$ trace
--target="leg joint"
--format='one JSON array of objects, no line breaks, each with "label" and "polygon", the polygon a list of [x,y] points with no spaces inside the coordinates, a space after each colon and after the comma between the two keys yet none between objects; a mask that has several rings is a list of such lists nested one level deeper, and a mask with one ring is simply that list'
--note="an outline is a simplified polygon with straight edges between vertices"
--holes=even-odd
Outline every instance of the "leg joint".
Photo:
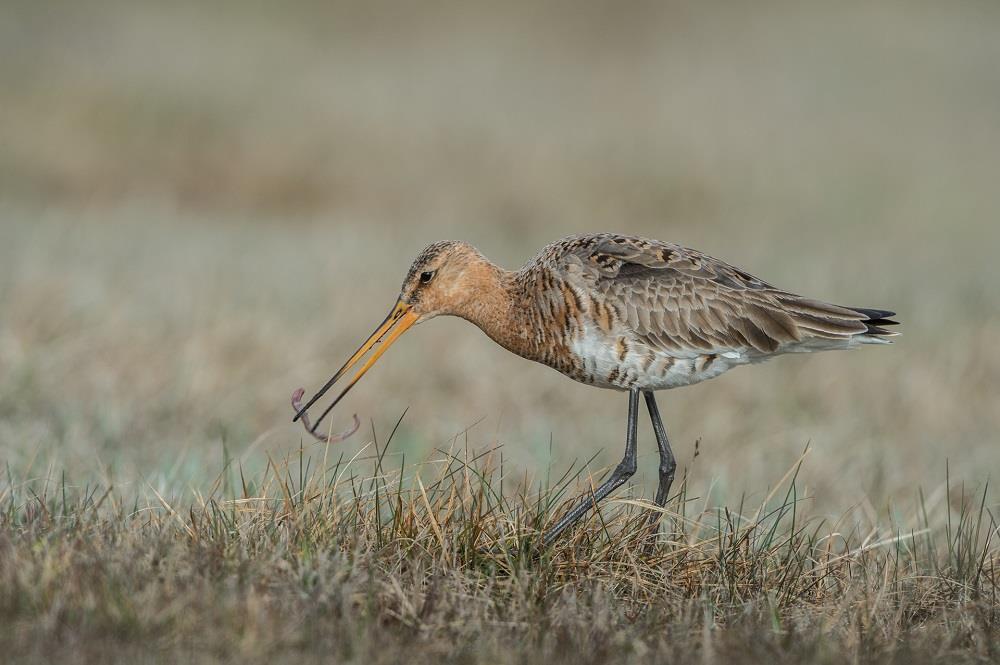
[{"label": "leg joint", "polygon": [[659,471],[661,475],[670,475],[674,474],[677,464],[672,456],[668,458],[662,458],[659,467]]},{"label": "leg joint", "polygon": [[619,463],[615,470],[613,476],[618,477],[629,478],[635,474],[637,470],[637,461],[634,459],[626,459]]}]

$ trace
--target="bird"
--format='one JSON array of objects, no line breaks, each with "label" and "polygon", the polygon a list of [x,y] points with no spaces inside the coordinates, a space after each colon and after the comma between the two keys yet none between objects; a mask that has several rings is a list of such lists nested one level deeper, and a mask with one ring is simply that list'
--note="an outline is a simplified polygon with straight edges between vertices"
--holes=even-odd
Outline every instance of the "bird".
[{"label": "bird", "polygon": [[[836,305],[781,289],[735,266],[700,251],[669,242],[621,234],[603,233],[571,236],[549,244],[517,271],[496,266],[472,245],[463,241],[440,241],[427,246],[410,265],[396,302],[384,320],[334,375],[305,405],[300,405],[301,388],[291,402],[309,433],[319,438],[318,425],[401,335],[414,325],[444,315],[457,316],[474,324],[497,344],[523,358],[546,365],[572,379],[591,386],[629,393],[624,457],[601,486],[577,499],[570,510],[541,536],[547,546],[637,471],[637,425],[641,396],[647,408],[659,452],[658,485],[654,503],[661,508],[667,503],[677,464],[656,401],[655,392],[697,384],[739,366],[756,364],[784,354],[850,349],[869,344],[889,344],[898,333],[887,328],[898,324],[889,310]],[[306,416],[308,410],[366,356],[368,356],[313,425]]]}]

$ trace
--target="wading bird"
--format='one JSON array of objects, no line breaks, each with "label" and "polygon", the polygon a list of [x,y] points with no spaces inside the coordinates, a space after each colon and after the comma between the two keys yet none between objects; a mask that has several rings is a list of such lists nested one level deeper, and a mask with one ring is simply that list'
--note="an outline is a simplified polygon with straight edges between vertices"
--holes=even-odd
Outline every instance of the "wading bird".
[{"label": "wading bird", "polygon": [[[883,327],[896,324],[891,311],[834,305],[782,290],[716,258],[675,244],[614,234],[572,236],[549,245],[517,272],[499,268],[468,243],[450,240],[429,245],[414,261],[404,281],[397,302],[384,321],[336,373],[304,406],[300,406],[301,390],[293,396],[293,405],[310,434],[327,441],[315,429],[384,352],[411,326],[443,314],[457,316],[474,323],[494,341],[517,355],[547,365],[581,383],[630,393],[624,458],[604,483],[583,498],[543,536],[547,545],[636,472],[636,433],[640,393],[646,404],[659,450],[659,483],[654,503],[662,507],[667,500],[676,465],[653,392],[688,385],[718,376],[733,367],[760,362],[781,354],[853,348],[863,344],[885,344],[896,334]],[[313,425],[306,419],[306,411],[371,350],[375,349]]]}]

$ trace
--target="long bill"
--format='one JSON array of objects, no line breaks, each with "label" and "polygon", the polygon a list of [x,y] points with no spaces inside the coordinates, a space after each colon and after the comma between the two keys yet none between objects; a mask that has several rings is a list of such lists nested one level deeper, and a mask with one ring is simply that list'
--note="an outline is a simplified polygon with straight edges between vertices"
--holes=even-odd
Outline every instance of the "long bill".
[{"label": "long bill", "polygon": [[360,347],[320,390],[294,415],[293,422],[299,420],[317,400],[318,400],[360,360],[364,357],[377,345],[381,344],[354,375],[346,386],[311,426],[313,433],[319,424],[394,342],[419,319],[419,315],[412,310],[411,306],[401,301],[397,301],[396,305],[384,320]]}]

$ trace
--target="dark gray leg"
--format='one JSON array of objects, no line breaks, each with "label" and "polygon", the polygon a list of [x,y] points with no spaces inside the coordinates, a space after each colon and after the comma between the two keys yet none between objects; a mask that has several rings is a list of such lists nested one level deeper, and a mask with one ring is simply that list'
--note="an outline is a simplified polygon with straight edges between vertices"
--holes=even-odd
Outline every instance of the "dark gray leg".
[{"label": "dark gray leg", "polygon": [[[655,501],[656,505],[661,507],[665,505],[675,474],[676,464],[663,423],[660,416],[653,391],[644,391],[644,396],[659,450],[660,459],[659,472],[659,483]],[[656,522],[660,514],[657,513]]]},{"label": "dark gray leg", "polygon": [[546,546],[551,544],[560,534],[564,530],[575,522],[611,492],[620,486],[636,472],[637,466],[637,429],[639,389],[631,389],[629,395],[629,407],[627,423],[626,448],[624,457],[608,479],[591,495],[584,496],[580,502],[575,507],[544,535],[543,541]]}]

